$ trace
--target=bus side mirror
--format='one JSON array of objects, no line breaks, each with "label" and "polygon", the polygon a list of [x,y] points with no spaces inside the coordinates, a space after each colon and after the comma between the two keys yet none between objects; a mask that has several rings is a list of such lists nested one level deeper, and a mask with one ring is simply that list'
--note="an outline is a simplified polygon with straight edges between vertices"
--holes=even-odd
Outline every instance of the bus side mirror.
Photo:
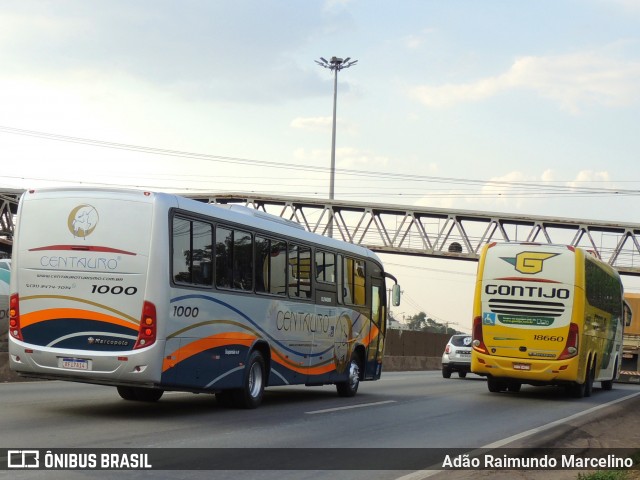
[{"label": "bus side mirror", "polygon": [[396,284],[394,284],[392,288],[392,306],[398,306],[400,305],[400,301],[401,293],[400,285]]}]

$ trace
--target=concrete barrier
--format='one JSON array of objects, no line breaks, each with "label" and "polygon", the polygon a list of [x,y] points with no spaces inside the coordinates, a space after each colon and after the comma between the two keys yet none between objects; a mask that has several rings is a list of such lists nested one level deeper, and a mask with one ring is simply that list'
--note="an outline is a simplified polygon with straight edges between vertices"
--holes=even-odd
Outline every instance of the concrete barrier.
[{"label": "concrete barrier", "polygon": [[393,372],[394,371],[416,371],[437,370],[441,370],[441,357],[413,356],[385,356],[383,362],[383,371]]}]

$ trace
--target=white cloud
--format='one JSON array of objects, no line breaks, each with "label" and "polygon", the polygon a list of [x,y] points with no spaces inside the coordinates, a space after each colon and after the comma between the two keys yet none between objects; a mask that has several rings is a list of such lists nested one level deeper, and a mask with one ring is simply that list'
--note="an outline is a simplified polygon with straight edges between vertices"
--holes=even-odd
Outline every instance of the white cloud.
[{"label": "white cloud", "polygon": [[425,42],[428,36],[435,31],[432,29],[428,28],[423,30],[416,34],[407,35],[407,36],[403,38],[404,45],[409,49],[416,49],[422,46]]},{"label": "white cloud", "polygon": [[640,101],[640,62],[619,60],[601,53],[588,52],[546,57],[528,56],[517,59],[506,73],[473,82],[435,86],[426,85],[410,88],[409,95],[429,107],[447,107],[458,103],[484,100],[505,91],[517,89],[532,90],[542,97],[550,99],[560,104],[563,109],[576,113],[586,106],[620,107]]},{"label": "white cloud", "polygon": [[293,128],[303,130],[309,130],[313,131],[324,130],[332,127],[332,117],[299,117],[292,120],[290,126]]},{"label": "white cloud", "polygon": [[[389,165],[392,160],[387,157],[349,147],[336,148],[336,169],[352,169],[361,170],[367,168],[374,170],[383,169]],[[301,162],[322,165],[325,161],[328,167],[331,153],[329,149],[320,149],[308,150],[301,148],[294,151],[294,158]]]},{"label": "white cloud", "polygon": [[553,171],[554,170],[548,169],[543,172],[541,176],[541,180],[544,182],[550,182],[554,181],[555,175]]},{"label": "white cloud", "polygon": [[609,173],[605,171],[595,172],[591,170],[584,170],[579,172],[575,179],[573,181],[567,182],[567,185],[574,188],[586,187],[603,188],[613,188]]},{"label": "white cloud", "polygon": [[[632,12],[640,13],[640,0],[613,0],[613,2],[621,6],[625,9]],[[607,7],[612,0],[606,0]]]},{"label": "white cloud", "polygon": [[[291,127],[296,129],[308,131],[331,131],[332,125],[332,117],[328,116],[329,117],[298,117],[292,120],[290,124]],[[357,133],[357,127],[351,123],[337,118],[336,123],[336,129],[339,135],[347,134],[352,135]]]}]

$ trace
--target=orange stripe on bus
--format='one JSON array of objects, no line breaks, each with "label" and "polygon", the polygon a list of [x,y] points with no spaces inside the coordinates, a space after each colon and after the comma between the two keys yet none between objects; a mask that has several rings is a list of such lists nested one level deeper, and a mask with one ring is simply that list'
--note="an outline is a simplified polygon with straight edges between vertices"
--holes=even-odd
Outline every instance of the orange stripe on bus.
[{"label": "orange stripe on bus", "polygon": [[48,321],[63,319],[68,319],[91,320],[118,325],[127,328],[137,331],[138,326],[129,321],[124,320],[110,315],[88,310],[67,308],[55,308],[53,309],[46,309],[20,315],[20,324],[22,328],[38,323]]},{"label": "orange stripe on bus", "polygon": [[166,357],[163,362],[163,372],[181,362],[195,355],[210,349],[228,345],[239,345],[252,346],[257,337],[247,334],[236,332],[226,332],[195,340],[184,346],[179,348]]},{"label": "orange stripe on bus", "polygon": [[272,353],[272,360],[277,363],[288,369],[302,374],[313,375],[318,375],[328,373],[336,369],[333,362],[323,365],[312,367],[301,365],[294,362],[289,359],[284,357],[278,352],[274,350]]}]

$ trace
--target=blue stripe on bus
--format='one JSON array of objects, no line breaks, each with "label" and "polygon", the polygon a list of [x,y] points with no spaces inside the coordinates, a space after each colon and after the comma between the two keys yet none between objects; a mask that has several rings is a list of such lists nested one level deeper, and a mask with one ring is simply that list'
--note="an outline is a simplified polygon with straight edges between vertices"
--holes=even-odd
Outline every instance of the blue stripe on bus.
[{"label": "blue stripe on bus", "polygon": [[318,357],[326,354],[335,348],[332,346],[322,352],[314,353],[299,352],[291,349],[274,338],[254,321],[235,307],[223,301],[201,294],[191,294],[174,298],[170,300],[170,303],[188,299],[197,298],[207,300],[221,305],[228,308],[241,316],[281,348],[291,353],[298,355],[305,355],[311,357]]}]

